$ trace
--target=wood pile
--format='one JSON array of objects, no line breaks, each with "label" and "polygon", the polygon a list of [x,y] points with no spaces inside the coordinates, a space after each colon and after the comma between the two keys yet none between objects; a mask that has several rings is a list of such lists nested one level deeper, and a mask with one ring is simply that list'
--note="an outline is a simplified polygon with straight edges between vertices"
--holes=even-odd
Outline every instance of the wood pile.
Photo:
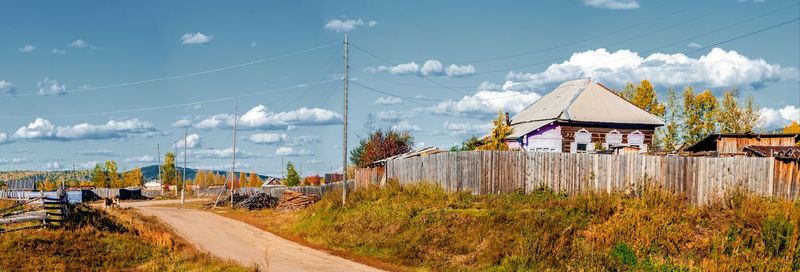
[{"label": "wood pile", "polygon": [[271,196],[265,193],[259,193],[252,195],[245,199],[239,202],[235,203],[235,207],[240,208],[245,208],[249,210],[258,210],[266,208],[274,208],[277,204],[277,198]]},{"label": "wood pile", "polygon": [[305,194],[288,190],[285,190],[282,194],[282,198],[280,202],[277,207],[277,211],[291,211],[304,208],[318,201],[319,201],[319,197],[315,195],[311,194]]}]

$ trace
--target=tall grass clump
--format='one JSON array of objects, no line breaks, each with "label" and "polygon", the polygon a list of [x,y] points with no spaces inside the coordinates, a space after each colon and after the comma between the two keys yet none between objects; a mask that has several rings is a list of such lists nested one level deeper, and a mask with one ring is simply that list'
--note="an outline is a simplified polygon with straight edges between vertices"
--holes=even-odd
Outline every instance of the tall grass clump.
[{"label": "tall grass clump", "polygon": [[784,201],[772,200],[738,192],[709,205],[699,207],[688,205],[684,196],[667,191],[645,180],[634,195],[618,193],[590,193],[582,195],[568,196],[543,189],[527,194],[486,195],[476,196],[465,192],[447,193],[437,185],[430,183],[402,185],[392,181],[383,187],[359,188],[348,195],[346,207],[341,205],[341,194],[329,193],[318,203],[308,209],[300,211],[287,230],[314,243],[404,266],[437,271],[483,271],[602,270],[790,270],[800,268],[797,222],[800,218],[800,206]]}]

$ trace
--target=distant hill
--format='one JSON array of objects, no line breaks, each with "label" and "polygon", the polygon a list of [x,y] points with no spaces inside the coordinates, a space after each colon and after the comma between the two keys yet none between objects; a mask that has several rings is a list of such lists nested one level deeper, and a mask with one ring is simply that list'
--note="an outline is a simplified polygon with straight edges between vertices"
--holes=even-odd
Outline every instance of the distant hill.
[{"label": "distant hill", "polygon": [[[140,167],[145,181],[153,180],[158,178],[159,169],[158,171],[158,165],[152,165],[148,166]],[[187,166],[186,171],[186,178],[189,180],[194,180],[196,175],[198,171],[212,171],[218,174],[227,175],[228,173],[227,171],[217,170],[201,170],[189,168]],[[263,180],[267,180],[266,179],[272,176],[261,175],[257,175]],[[183,167],[176,167],[180,176],[183,172]],[[238,171],[234,173],[238,176],[241,172]],[[248,176],[250,174],[245,172]]]}]

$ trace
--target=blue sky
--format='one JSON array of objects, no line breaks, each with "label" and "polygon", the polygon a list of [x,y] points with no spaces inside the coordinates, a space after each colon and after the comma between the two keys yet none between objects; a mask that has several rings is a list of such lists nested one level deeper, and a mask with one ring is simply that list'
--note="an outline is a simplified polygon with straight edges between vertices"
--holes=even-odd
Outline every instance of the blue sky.
[{"label": "blue sky", "polygon": [[612,88],[646,78],[654,82],[661,94],[669,87],[682,88],[689,85],[718,92],[735,85],[746,95],[752,94],[762,111],[764,128],[772,128],[800,118],[800,26],[798,1],[715,1],[578,0],[572,1],[494,1],[490,2],[436,1],[379,2],[375,1],[247,1],[225,2],[195,1],[78,1],[7,1],[0,3],[4,16],[0,17],[0,164],[0,169],[55,169],[92,167],[95,162],[113,158],[127,169],[155,162],[157,143],[164,152],[172,149],[187,128],[190,135],[189,167],[229,168],[234,104],[239,109],[239,167],[265,174],[280,174],[282,158],[302,166],[303,174],[320,173],[341,167],[342,41],[344,33],[351,33],[351,147],[357,142],[369,114],[375,117],[377,127],[411,130],[418,145],[447,147],[475,134],[483,134],[498,110],[517,112],[564,80],[589,76]]}]

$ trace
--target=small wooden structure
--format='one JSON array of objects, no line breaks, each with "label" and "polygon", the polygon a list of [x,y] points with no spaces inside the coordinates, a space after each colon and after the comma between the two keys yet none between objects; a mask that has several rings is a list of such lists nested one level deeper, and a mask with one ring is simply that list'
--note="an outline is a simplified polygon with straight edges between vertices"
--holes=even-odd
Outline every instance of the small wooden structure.
[{"label": "small wooden structure", "polygon": [[712,134],[694,144],[683,149],[685,152],[704,153],[715,154],[721,156],[742,156],[747,154],[745,149],[749,146],[768,146],[775,147],[786,146],[790,147],[800,140],[800,135],[794,134],[752,134],[748,133],[744,134]]}]

